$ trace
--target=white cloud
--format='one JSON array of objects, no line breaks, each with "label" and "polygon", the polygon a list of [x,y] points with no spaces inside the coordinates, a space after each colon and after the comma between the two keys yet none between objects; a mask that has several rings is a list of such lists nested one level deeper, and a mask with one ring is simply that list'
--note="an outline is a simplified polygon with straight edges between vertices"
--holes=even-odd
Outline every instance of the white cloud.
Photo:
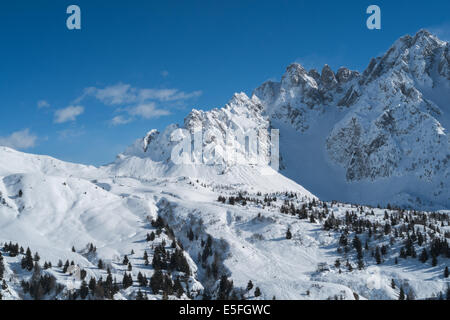
[{"label": "white cloud", "polygon": [[203,93],[200,91],[196,91],[189,93],[182,92],[175,89],[142,89],[139,91],[138,100],[140,101],[153,100],[157,100],[163,102],[170,101],[174,101],[187,100],[198,97]]},{"label": "white cloud", "polygon": [[84,135],[85,133],[84,129],[82,128],[70,128],[72,129],[67,129],[56,132],[58,133],[58,139],[60,140],[73,139]]},{"label": "white cloud", "polygon": [[125,118],[124,116],[118,115],[120,116],[115,116],[112,120],[111,118],[110,124],[113,125],[113,126],[126,124],[132,122],[133,119],[131,118]]},{"label": "white cloud", "polygon": [[203,93],[200,91],[196,91],[188,93],[175,89],[162,89],[146,88],[142,89],[133,87],[128,84],[119,83],[115,85],[102,88],[90,87],[85,89],[83,93],[75,102],[78,103],[87,97],[92,96],[106,105],[115,105],[136,104],[148,102],[150,100],[163,102],[170,101],[179,101],[191,99],[199,96]]},{"label": "white cloud", "polygon": [[10,135],[6,137],[0,137],[0,145],[16,149],[25,149],[30,148],[35,146],[37,140],[37,136],[31,133],[30,133],[29,129],[25,129],[20,131],[15,132]]},{"label": "white cloud", "polygon": [[50,104],[45,100],[39,100],[37,103],[37,105],[39,109],[43,108],[47,108],[50,107]]},{"label": "white cloud", "polygon": [[[122,113],[112,118],[109,122],[113,126],[126,124],[131,122],[138,118],[151,119],[172,114],[167,108],[170,106],[183,105],[185,101],[198,97],[202,95],[202,91],[185,92],[177,89],[134,88],[129,84],[119,83],[114,85],[102,88],[92,87],[84,89],[83,94],[73,102],[77,104],[89,97],[93,97],[105,105],[112,106],[117,106],[116,112]],[[163,103],[166,105],[164,109],[159,106]]]},{"label": "white cloud", "polygon": [[107,105],[117,105],[129,103],[134,101],[136,97],[134,90],[130,85],[126,84],[119,83],[119,84],[107,87],[101,89],[94,87],[86,88],[82,96],[78,100],[80,101],[88,96],[92,96],[103,103]]},{"label": "white cloud", "polygon": [[84,107],[80,106],[69,106],[66,108],[55,111],[55,115],[54,122],[57,123],[62,123],[70,121],[75,121],[77,116],[81,115],[84,111]]},{"label": "white cloud", "polygon": [[131,115],[135,116],[139,116],[146,119],[157,118],[161,116],[169,115],[171,113],[167,110],[157,108],[155,103],[147,103],[145,104],[140,104],[128,109],[127,112]]}]

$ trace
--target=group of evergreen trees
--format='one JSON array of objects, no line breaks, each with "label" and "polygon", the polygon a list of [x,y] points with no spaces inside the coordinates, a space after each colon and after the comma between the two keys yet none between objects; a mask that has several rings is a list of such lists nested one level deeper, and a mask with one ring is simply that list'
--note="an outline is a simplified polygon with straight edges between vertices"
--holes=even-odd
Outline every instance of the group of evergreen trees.
[{"label": "group of evergreen trees", "polygon": [[2,280],[4,276],[5,268],[3,255],[2,255],[0,251],[0,280]]},{"label": "group of evergreen trees", "polygon": [[[97,280],[93,277],[90,278],[89,284],[88,285],[84,279],[82,283],[79,292],[81,298],[84,299],[90,294],[96,299],[112,299],[115,294],[119,292],[120,288],[117,282],[116,278],[113,279],[110,269],[108,267],[107,272],[107,276],[105,280],[101,277]],[[125,272],[124,281],[125,284],[125,279],[127,275]]]},{"label": "group of evergreen trees", "polygon": [[21,246],[19,249],[19,245],[18,243],[14,244],[13,245],[11,241],[9,244],[7,243],[4,244],[3,250],[4,252],[8,252],[10,257],[14,257],[20,254],[24,254],[24,250]]}]

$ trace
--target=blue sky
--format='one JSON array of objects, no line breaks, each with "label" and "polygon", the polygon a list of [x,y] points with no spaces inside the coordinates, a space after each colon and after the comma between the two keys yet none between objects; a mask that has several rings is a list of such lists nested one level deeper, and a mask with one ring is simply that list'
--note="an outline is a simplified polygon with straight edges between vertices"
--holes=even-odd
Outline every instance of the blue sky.
[{"label": "blue sky", "polygon": [[[181,121],[192,108],[208,109],[223,106],[236,91],[248,93],[268,79],[280,79],[287,65],[295,61],[320,70],[326,62],[334,69],[344,66],[361,71],[369,64],[370,58],[385,52],[396,39],[405,34],[413,34],[422,28],[428,28],[446,40],[450,40],[450,2],[439,0],[417,1],[367,1],[357,0],[335,1],[263,1],[189,1],[166,1],[24,0],[20,1],[0,1],[0,36],[2,47],[0,51],[0,118],[0,144],[34,153],[47,154],[64,160],[99,165],[113,161],[116,154],[152,128],[162,129],[169,123]],[[382,12],[382,30],[370,31],[366,28],[366,8],[372,4],[380,5]],[[82,30],[69,31],[66,27],[66,8],[73,3],[81,7]]]}]

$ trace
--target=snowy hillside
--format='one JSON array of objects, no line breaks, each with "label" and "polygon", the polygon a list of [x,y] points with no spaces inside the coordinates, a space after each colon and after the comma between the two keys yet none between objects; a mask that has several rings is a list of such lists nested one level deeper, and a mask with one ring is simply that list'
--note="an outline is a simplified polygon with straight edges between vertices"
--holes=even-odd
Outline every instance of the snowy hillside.
[{"label": "snowy hillside", "polygon": [[[445,296],[448,283],[444,268],[448,266],[450,254],[447,239],[450,232],[448,212],[434,213],[372,208],[333,202],[324,203],[290,180],[275,176],[274,185],[268,180],[246,180],[256,175],[253,171],[243,172],[231,167],[229,175],[215,175],[233,179],[227,182],[214,178],[213,170],[205,179],[174,174],[144,178],[116,174],[109,176],[115,165],[97,169],[80,166],[80,173],[89,172],[89,177],[76,177],[72,165],[59,161],[54,174],[45,174],[39,171],[13,174],[9,172],[1,178],[0,233],[1,251],[0,276],[4,281],[1,292],[3,299],[203,299],[207,298],[286,299],[397,299],[404,296],[419,299]],[[4,149],[3,159],[12,154],[17,159],[22,158],[38,164],[43,158]],[[187,168],[182,167],[180,172],[188,173]],[[193,176],[201,174],[190,170]]]}]

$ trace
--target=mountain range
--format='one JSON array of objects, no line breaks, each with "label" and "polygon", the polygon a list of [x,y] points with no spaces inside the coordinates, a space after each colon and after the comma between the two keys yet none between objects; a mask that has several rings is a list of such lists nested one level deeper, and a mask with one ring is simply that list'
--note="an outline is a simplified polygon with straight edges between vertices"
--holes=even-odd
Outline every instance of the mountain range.
[{"label": "mountain range", "polygon": [[[450,71],[449,44],[422,29],[414,36],[401,37],[383,56],[373,59],[363,73],[341,68],[335,72],[327,65],[320,71],[308,70],[296,63],[288,67],[280,82],[265,82],[250,97],[243,93],[235,94],[225,107],[206,111],[192,110],[182,125],[172,124],[161,132],[152,130],[136,141],[108,165],[97,167],[68,163],[46,156],[26,154],[0,146],[0,278],[5,281],[0,293],[4,299],[242,299],[397,299],[404,294],[411,298],[436,298],[448,288],[444,271],[450,257],[448,244],[450,199],[449,180]],[[230,157],[230,133],[266,132],[273,129],[279,129],[279,171],[270,166],[265,157],[243,164]],[[173,157],[182,139],[189,140],[200,132],[200,141],[183,145],[191,162],[174,163]],[[252,139],[236,139],[232,133],[232,148],[242,157],[251,152]],[[258,151],[273,150],[274,141],[258,139]],[[32,261],[26,249],[38,254]]]}]

